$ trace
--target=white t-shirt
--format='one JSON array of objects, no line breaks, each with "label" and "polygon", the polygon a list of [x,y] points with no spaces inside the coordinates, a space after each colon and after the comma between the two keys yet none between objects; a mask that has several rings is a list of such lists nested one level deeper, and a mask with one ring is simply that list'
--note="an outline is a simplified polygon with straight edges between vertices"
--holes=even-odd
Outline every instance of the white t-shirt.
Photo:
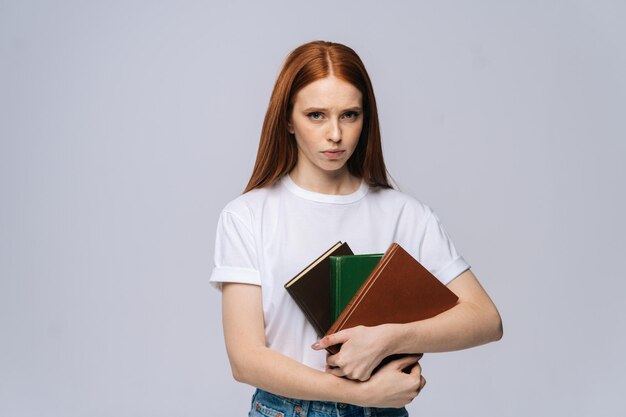
[{"label": "white t-shirt", "polygon": [[315,331],[297,305],[284,288],[284,284],[338,241],[347,242],[355,254],[384,253],[393,242],[398,243],[445,284],[470,267],[460,256],[432,210],[415,199],[394,189],[373,188],[362,182],[358,190],[348,195],[330,195],[313,192],[300,187],[286,174],[282,179],[271,186],[252,190],[231,201],[222,211],[217,225],[214,264],[210,282],[220,289],[220,282],[235,282],[261,285],[266,341],[268,347],[315,369],[324,370],[326,355],[325,351],[315,351],[310,347],[317,339]]}]

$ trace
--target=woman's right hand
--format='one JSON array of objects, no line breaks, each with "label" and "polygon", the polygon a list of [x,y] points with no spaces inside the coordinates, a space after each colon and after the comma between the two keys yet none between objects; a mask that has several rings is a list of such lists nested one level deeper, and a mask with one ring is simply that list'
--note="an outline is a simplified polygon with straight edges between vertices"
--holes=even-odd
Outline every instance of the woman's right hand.
[{"label": "woman's right hand", "polygon": [[[419,393],[427,382],[421,374],[421,368],[419,361],[422,355],[411,355],[390,362],[382,367],[372,375],[370,379],[362,383],[363,392],[364,396],[363,401],[363,405],[368,407],[399,408],[409,404]],[[406,374],[403,370],[411,366],[410,372]]]}]

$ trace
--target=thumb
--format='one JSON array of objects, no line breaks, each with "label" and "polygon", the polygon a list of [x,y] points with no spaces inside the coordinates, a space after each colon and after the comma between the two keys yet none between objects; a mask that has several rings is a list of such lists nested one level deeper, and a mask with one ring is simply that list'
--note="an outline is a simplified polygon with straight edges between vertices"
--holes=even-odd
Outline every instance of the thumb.
[{"label": "thumb", "polygon": [[410,366],[412,366],[418,363],[420,358],[421,358],[421,355],[408,355],[396,360],[395,360],[389,363],[393,363],[396,368],[400,370],[402,370]]},{"label": "thumb", "polygon": [[411,366],[413,367],[411,368],[409,373],[416,376],[421,375],[422,369],[420,364],[418,363],[420,362],[417,362]]},{"label": "thumb", "polygon": [[311,346],[314,350],[318,350],[325,349],[330,346],[345,343],[349,339],[347,330],[343,330],[336,333],[329,335],[324,336],[323,338],[319,340]]}]

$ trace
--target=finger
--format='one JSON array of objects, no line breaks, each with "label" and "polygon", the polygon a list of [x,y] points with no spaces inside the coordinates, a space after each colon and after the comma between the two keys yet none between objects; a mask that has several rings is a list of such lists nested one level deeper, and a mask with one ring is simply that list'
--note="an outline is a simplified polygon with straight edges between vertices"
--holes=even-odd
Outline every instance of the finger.
[{"label": "finger", "polygon": [[422,368],[418,361],[412,368],[410,371],[410,374],[416,376],[420,375],[421,377]]},{"label": "finger", "polygon": [[341,365],[339,365],[337,355],[331,355],[327,356],[326,362],[329,366],[333,367],[337,367]]},{"label": "finger", "polygon": [[392,361],[388,364],[393,364],[394,367],[401,370],[407,367],[414,365],[418,363],[419,359],[420,358],[415,355],[409,355]]},{"label": "finger", "polygon": [[341,368],[328,368],[327,373],[329,373],[339,377],[343,377],[346,375]]},{"label": "finger", "polygon": [[342,331],[326,336],[319,340],[311,346],[315,350],[327,349],[327,347],[346,342],[348,339],[348,335],[346,331],[342,329]]},{"label": "finger", "polygon": [[422,375],[420,378],[420,384],[417,390],[417,394],[419,395],[421,391],[422,391],[426,384],[426,380]]},{"label": "finger", "polygon": [[356,380],[363,382],[364,382],[370,379],[371,375],[371,371],[364,370],[358,373],[354,373],[351,379]]}]

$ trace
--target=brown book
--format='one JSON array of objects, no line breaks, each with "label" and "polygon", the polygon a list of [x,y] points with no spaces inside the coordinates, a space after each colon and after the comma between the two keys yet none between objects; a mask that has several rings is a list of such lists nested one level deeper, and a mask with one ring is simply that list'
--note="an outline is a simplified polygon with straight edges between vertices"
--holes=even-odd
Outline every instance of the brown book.
[{"label": "brown book", "polygon": [[[373,326],[388,323],[407,323],[433,317],[444,311],[448,310],[456,304],[458,297],[426,269],[397,243],[393,243],[386,252],[380,261],[327,332],[326,336],[344,329],[354,327],[358,325]],[[335,345],[326,349],[333,354],[339,351],[341,345]]]},{"label": "brown book", "polygon": [[329,249],[284,285],[285,288],[303,312],[316,331],[318,336],[322,337],[330,327],[332,323],[331,317],[330,296],[330,262],[329,257],[332,255],[352,255],[353,253],[347,243],[338,242]]}]

